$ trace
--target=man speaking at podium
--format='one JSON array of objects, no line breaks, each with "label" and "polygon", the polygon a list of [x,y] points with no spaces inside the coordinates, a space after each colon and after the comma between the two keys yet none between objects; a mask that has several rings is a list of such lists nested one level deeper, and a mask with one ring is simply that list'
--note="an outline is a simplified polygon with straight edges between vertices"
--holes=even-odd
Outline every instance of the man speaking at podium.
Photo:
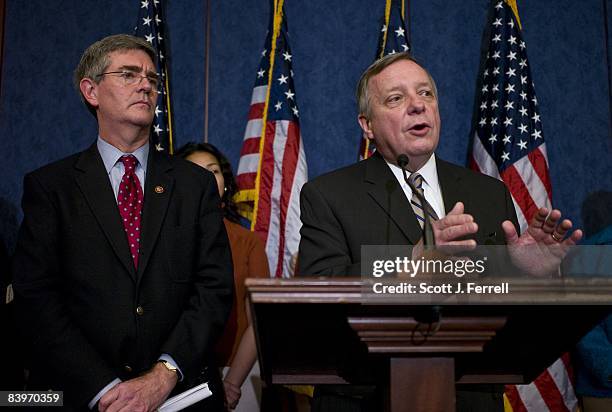
[{"label": "man speaking at podium", "polygon": [[98,125],[98,137],[88,149],[30,173],[25,177],[23,203],[24,219],[19,233],[13,267],[16,310],[19,325],[28,343],[31,371],[28,389],[63,391],[65,410],[155,411],[172,391],[191,386],[197,381],[214,344],[221,333],[231,307],[233,288],[232,263],[215,181],[212,174],[193,164],[155,151],[149,141],[160,79],[156,71],[154,49],[143,39],[125,35],[113,35],[93,44],[85,51],[75,72],[75,84]]},{"label": "man speaking at podium", "polygon": [[[508,248],[513,264],[531,274],[541,276],[555,273],[567,248],[580,240],[582,233],[579,229],[568,234],[572,227],[570,220],[561,220],[561,211],[540,209],[526,231],[519,237],[517,219],[510,193],[501,181],[443,161],[434,154],[438,145],[441,126],[436,85],[428,72],[407,53],[396,53],[377,60],[362,75],[357,87],[358,121],[366,137],[375,143],[376,153],[366,160],[316,178],[305,185],[301,192],[301,216],[302,224],[297,273],[301,275],[360,276],[361,245],[422,245],[425,219],[430,220],[436,245],[452,245],[469,249],[481,244],[520,246],[562,244],[557,253],[547,254],[545,259],[538,255],[538,248]],[[409,172],[409,181],[424,197],[422,202],[406,183],[401,165]],[[337,410],[353,400],[337,398]],[[512,252],[518,250],[534,250],[534,256]],[[397,159],[408,157],[407,166]],[[496,410],[485,405],[479,410]]]}]

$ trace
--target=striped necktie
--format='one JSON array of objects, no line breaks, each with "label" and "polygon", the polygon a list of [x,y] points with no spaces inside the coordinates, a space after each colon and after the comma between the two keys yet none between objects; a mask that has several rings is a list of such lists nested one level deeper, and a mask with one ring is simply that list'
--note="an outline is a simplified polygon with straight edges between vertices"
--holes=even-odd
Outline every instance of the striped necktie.
[{"label": "striped necktie", "polygon": [[[426,210],[431,219],[438,220],[438,217],[436,213],[429,203],[425,199],[425,206],[422,205],[417,195],[413,193],[411,200],[411,204],[418,221],[422,229],[424,228],[424,224],[425,220],[424,215],[424,210]],[[423,177],[418,173],[412,173],[409,178],[412,184],[416,187],[420,194],[424,197],[423,181]]]}]

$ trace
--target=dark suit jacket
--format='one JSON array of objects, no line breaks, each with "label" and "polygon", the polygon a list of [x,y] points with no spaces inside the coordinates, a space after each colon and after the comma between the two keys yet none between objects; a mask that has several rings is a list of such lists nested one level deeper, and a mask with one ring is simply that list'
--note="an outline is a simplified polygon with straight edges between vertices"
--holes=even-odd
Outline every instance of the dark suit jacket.
[{"label": "dark suit jacket", "polygon": [[[380,154],[377,153],[368,159],[319,177],[304,185],[301,192],[301,217],[302,223],[297,274],[302,275],[341,275],[360,276],[361,245],[412,245],[418,242],[423,234],[411,206],[395,177]],[[445,210],[450,211],[457,201],[465,204],[465,213],[473,215],[480,228],[474,237],[478,244],[504,244],[504,237],[501,225],[503,221],[509,219],[518,227],[516,215],[510,194],[503,183],[495,179],[449,163],[436,157],[438,177],[442,192]]]},{"label": "dark suit jacket", "polygon": [[0,340],[0,353],[4,354],[3,370],[0,374],[0,387],[3,390],[23,390],[24,378],[22,358],[22,351],[19,343],[14,320],[14,302],[10,301],[11,294],[8,290],[12,282],[10,277],[9,262],[9,257],[4,242],[0,239],[0,329],[2,333]]},{"label": "dark suit jacket", "polygon": [[231,256],[220,208],[216,182],[210,173],[189,162],[150,151],[146,176],[141,231],[140,262],[135,271],[110,182],[95,144],[87,150],[34,171],[25,177],[23,203],[24,218],[19,234],[13,266],[15,297],[20,325],[32,349],[31,382],[33,387],[65,391],[66,402],[79,406],[86,405],[102,388],[117,377],[128,379],[149,369],[163,352],[171,355],[183,372],[186,382],[193,380],[205,364],[205,357],[222,331],[232,303],[233,283]]}]

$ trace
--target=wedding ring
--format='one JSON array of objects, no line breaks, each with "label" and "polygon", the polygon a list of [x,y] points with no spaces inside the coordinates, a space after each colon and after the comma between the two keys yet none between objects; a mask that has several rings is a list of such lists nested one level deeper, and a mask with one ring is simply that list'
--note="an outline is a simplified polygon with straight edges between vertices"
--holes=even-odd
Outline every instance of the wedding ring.
[{"label": "wedding ring", "polygon": [[556,242],[560,242],[564,239],[558,235],[554,230],[551,234],[551,236]]}]

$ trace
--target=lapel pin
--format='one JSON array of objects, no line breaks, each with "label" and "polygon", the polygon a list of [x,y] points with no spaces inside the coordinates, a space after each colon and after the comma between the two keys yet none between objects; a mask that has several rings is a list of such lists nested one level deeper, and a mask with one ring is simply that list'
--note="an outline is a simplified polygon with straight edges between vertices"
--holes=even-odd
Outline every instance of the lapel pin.
[{"label": "lapel pin", "polygon": [[160,194],[164,193],[164,189],[163,187],[158,185],[158,186],[155,187],[154,190],[156,194]]}]

